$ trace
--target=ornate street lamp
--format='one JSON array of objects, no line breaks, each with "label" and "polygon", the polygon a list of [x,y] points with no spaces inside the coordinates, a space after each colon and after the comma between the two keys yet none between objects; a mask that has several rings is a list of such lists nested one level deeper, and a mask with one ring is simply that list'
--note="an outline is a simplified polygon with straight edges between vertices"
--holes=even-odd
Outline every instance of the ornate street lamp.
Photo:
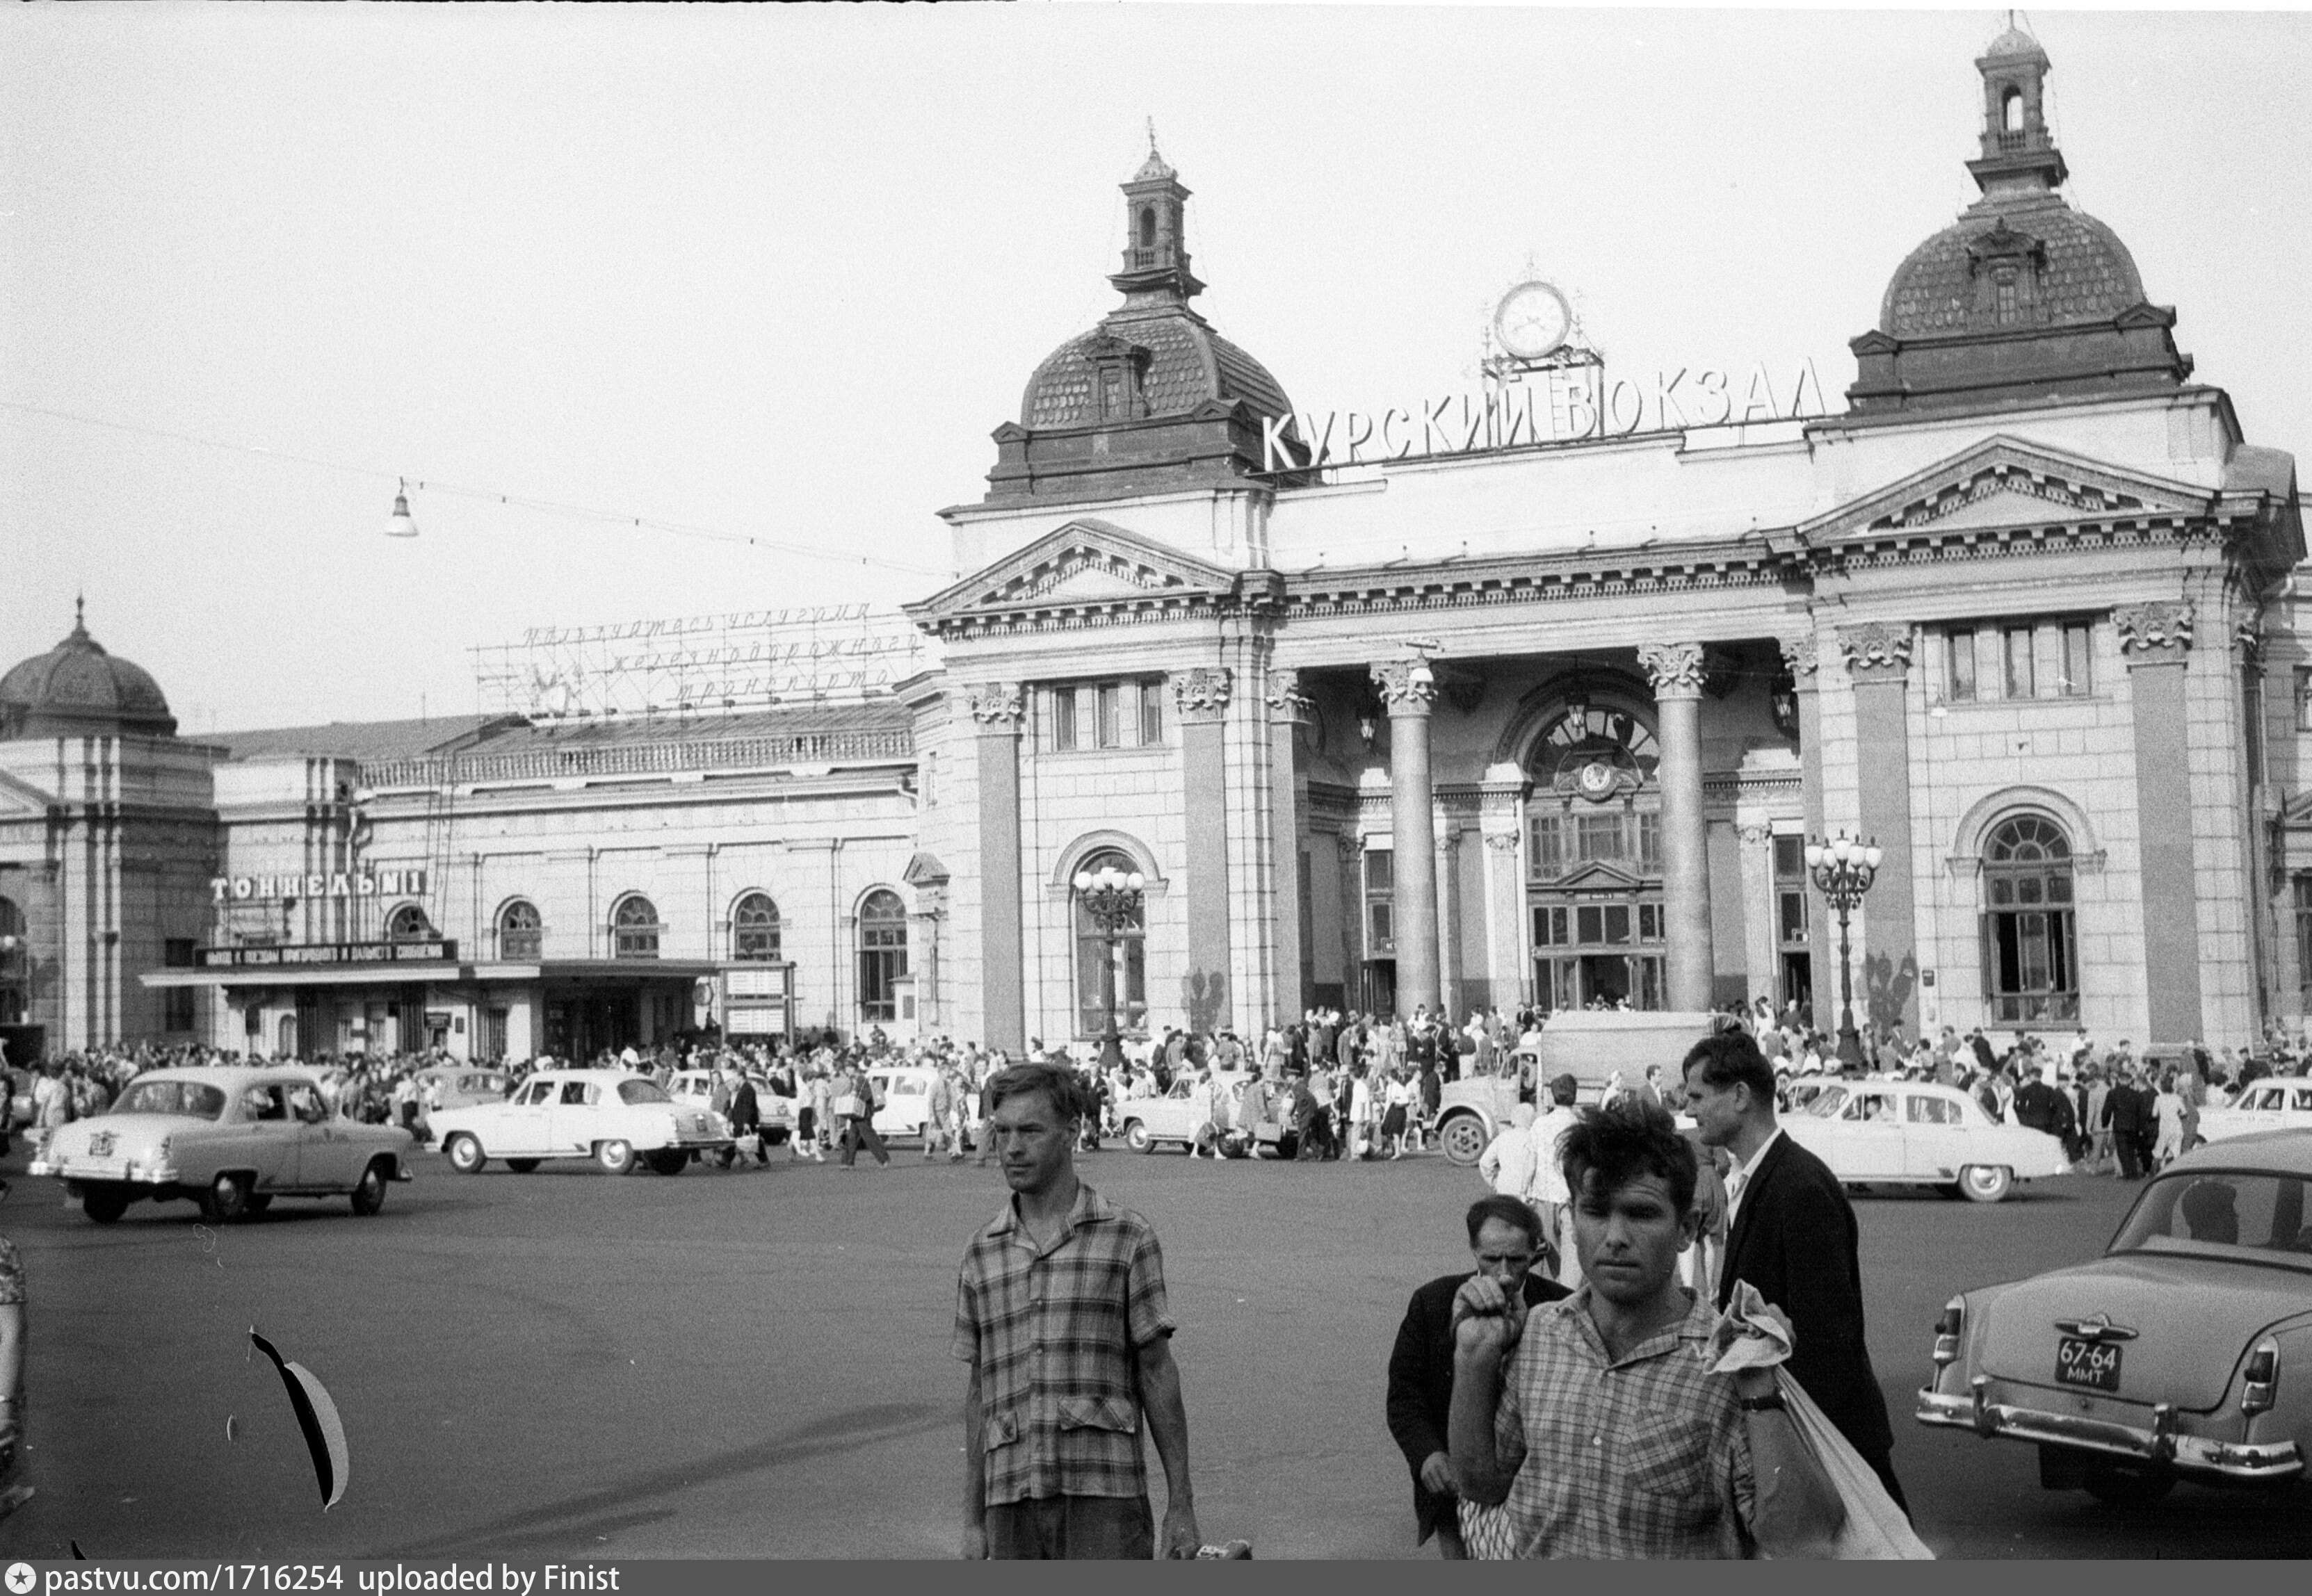
[{"label": "ornate street lamp", "polygon": [[1809,838],[1804,854],[1814,884],[1838,914],[1842,1009],[1837,1052],[1843,1068],[1861,1069],[1865,1060],[1852,1007],[1850,915],[1871,886],[1883,853],[1874,842],[1854,839],[1843,831],[1827,843]]},{"label": "ornate street lamp", "polygon": [[1138,920],[1143,911],[1145,878],[1140,871],[1124,872],[1109,865],[1096,872],[1078,871],[1073,878],[1073,887],[1100,932],[1104,942],[1103,984],[1106,1020],[1100,1055],[1101,1068],[1118,1066],[1123,1060],[1117,1021],[1116,956],[1122,932]]}]

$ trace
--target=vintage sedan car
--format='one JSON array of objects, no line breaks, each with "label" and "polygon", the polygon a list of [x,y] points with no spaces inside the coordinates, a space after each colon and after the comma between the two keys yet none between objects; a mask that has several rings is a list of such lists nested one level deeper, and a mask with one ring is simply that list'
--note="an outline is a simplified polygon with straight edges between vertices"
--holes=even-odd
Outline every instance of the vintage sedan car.
[{"label": "vintage sedan car", "polygon": [[591,1158],[611,1173],[626,1173],[639,1161],[662,1174],[679,1173],[696,1154],[721,1155],[733,1146],[727,1121],[702,1104],[680,1105],[648,1077],[595,1069],[538,1071],[507,1102],[442,1111],[432,1117],[445,1157],[460,1173],[479,1173],[494,1156],[516,1173],[528,1173],[547,1158]]},{"label": "vintage sedan car", "polygon": [[1779,1121],[1790,1138],[1822,1158],[1842,1182],[1855,1184],[1924,1184],[1956,1192],[1978,1202],[1997,1202],[2009,1195],[2016,1183],[2065,1173],[2071,1164],[2060,1139],[2045,1132],[1993,1121],[1970,1095],[1957,1088],[1923,1082],[1842,1080],[1826,1084],[1803,1109]]},{"label": "vintage sedan car", "polygon": [[362,1124],[332,1113],[312,1071],[277,1068],[186,1068],[151,1071],[132,1080],[107,1112],[58,1128],[30,1173],[60,1178],[91,1220],[109,1225],[137,1199],[195,1199],[212,1224],[264,1211],[276,1197],[349,1196],[355,1215],[372,1216],[381,1208],[388,1182],[408,1180],[414,1139],[405,1129]]},{"label": "vintage sedan car", "polygon": [[1931,1382],[1918,1394],[1918,1421],[2038,1445],[2043,1484],[2121,1502],[2157,1498],[2180,1478],[2221,1485],[2278,1484],[2304,1478],[2312,1432],[2312,1131],[2279,1131],[2237,1138],[2183,1156],[2145,1187],[2101,1258],[2022,1281],[1971,1290],[1950,1299],[1936,1328]]},{"label": "vintage sedan car", "polygon": [[477,1064],[430,1068],[418,1071],[415,1077],[422,1103],[430,1103],[438,1083],[441,1110],[474,1104],[504,1102],[514,1087],[514,1078],[504,1071]]},{"label": "vintage sedan car", "polygon": [[[1194,1147],[1198,1131],[1210,1123],[1209,1110],[1201,1110],[1189,1102],[1193,1080],[1182,1077],[1162,1097],[1130,1098],[1114,1106],[1118,1131],[1128,1148],[1152,1154],[1160,1146],[1176,1146],[1186,1151]],[[1216,1072],[1213,1086],[1230,1094],[1230,1103],[1240,1105],[1250,1075],[1245,1071]],[[1256,1127],[1256,1138],[1274,1143],[1277,1128],[1271,1123],[1263,1138]]]},{"label": "vintage sedan car", "polygon": [[[1438,1133],[1441,1147],[1450,1163],[1474,1168],[1494,1137],[1506,1128],[1529,1125],[1537,1114],[1536,1104],[1521,1100],[1521,1073],[1514,1071],[1499,1074],[1483,1074],[1442,1084],[1438,1119]],[[1531,1057],[1522,1051],[1515,1056],[1522,1060]]]},{"label": "vintage sedan car", "polygon": [[[796,1099],[775,1090],[768,1077],[750,1071],[744,1076],[755,1089],[761,1133],[767,1146],[780,1146],[793,1135],[796,1121]],[[678,1103],[694,1107],[709,1107],[714,1094],[714,1070],[687,1070],[678,1072],[667,1082],[667,1092]],[[731,1084],[735,1089],[735,1071]]]},{"label": "vintage sedan car", "polygon": [[883,1102],[871,1117],[875,1131],[886,1140],[923,1138],[929,1116],[929,1092],[938,1071],[921,1066],[873,1066],[867,1071]]},{"label": "vintage sedan car", "polygon": [[2230,1106],[2203,1106],[2199,1118],[2199,1135],[2203,1141],[2212,1142],[2264,1130],[2289,1129],[2312,1129],[2312,1078],[2267,1078],[2249,1084]]}]

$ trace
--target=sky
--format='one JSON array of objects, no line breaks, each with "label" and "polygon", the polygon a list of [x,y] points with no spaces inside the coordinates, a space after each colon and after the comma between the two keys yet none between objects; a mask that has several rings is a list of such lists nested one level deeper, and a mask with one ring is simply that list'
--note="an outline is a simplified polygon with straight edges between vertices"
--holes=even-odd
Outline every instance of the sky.
[{"label": "sky", "polygon": [[[44,650],[69,630],[77,594],[100,641],[154,673],[187,734],[476,710],[473,650],[545,626],[925,597],[954,578],[941,508],[974,501],[1038,361],[1112,309],[1127,179],[1155,134],[1185,183],[1200,311],[1272,370],[1301,410],[1363,409],[1473,387],[1490,305],[1528,273],[1561,285],[1615,366],[1817,369],[1835,407],[1895,266],[1969,202],[1982,102],[1973,59],[2005,23],[2001,11],[1590,11],[1524,6],[267,7],[152,4],[0,11],[0,664]],[[2116,229],[2203,379],[2227,388],[2250,441],[2312,449],[2300,263],[2312,256],[2312,18],[2297,13],[2034,11],[2073,203]],[[421,536],[383,536],[401,477]]]}]

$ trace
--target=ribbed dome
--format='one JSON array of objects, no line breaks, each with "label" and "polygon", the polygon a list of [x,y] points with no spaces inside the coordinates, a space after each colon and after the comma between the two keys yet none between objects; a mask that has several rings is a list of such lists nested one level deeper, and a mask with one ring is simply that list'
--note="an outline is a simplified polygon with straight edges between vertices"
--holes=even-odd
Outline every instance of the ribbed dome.
[{"label": "ribbed dome", "polygon": [[1880,328],[1897,338],[2001,327],[1993,307],[1984,304],[1970,249],[2002,227],[2045,249],[2030,301],[2019,316],[2021,325],[2043,327],[2108,321],[2146,297],[2132,255],[2109,227],[2066,205],[2057,195],[2043,193],[2018,202],[1980,202],[1953,224],[1931,237],[1907,257],[1892,277],[1882,303]]},{"label": "ribbed dome", "polygon": [[2033,36],[2019,28],[2010,27],[2000,34],[1985,50],[1984,60],[2002,60],[2017,58],[2047,60],[2044,49]]},{"label": "ribbed dome", "polygon": [[1183,307],[1166,307],[1146,313],[1122,312],[1063,345],[1038,366],[1026,388],[1021,406],[1021,424],[1038,430],[1093,424],[1100,419],[1095,380],[1095,357],[1119,341],[1145,352],[1146,368],[1140,385],[1147,419],[1187,414],[1210,400],[1248,402],[1257,415],[1286,415],[1292,408],[1280,384],[1256,359],[1213,330],[1203,319]]},{"label": "ribbed dome", "polygon": [[52,736],[133,734],[172,737],[178,726],[157,684],[147,672],[129,661],[109,655],[77,619],[73,632],[49,651],[22,661],[0,678],[0,741]]}]

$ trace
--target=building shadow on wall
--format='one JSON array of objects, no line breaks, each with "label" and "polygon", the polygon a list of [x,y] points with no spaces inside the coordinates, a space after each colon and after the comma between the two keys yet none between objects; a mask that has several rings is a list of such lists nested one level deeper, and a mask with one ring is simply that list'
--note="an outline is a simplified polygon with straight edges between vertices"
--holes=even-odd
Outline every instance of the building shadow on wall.
[{"label": "building shadow on wall", "polygon": [[1226,1000],[1226,976],[1220,972],[1195,972],[1182,979],[1183,1007],[1187,1016],[1187,1027],[1190,1032],[1199,1033],[1213,1032],[1219,1028]]},{"label": "building shadow on wall", "polygon": [[1866,1004],[1865,1024],[1887,1027],[1902,1027],[1905,1013],[1917,989],[1918,968],[1914,955],[1906,955],[1899,965],[1883,955],[1866,955],[1862,962]]}]

